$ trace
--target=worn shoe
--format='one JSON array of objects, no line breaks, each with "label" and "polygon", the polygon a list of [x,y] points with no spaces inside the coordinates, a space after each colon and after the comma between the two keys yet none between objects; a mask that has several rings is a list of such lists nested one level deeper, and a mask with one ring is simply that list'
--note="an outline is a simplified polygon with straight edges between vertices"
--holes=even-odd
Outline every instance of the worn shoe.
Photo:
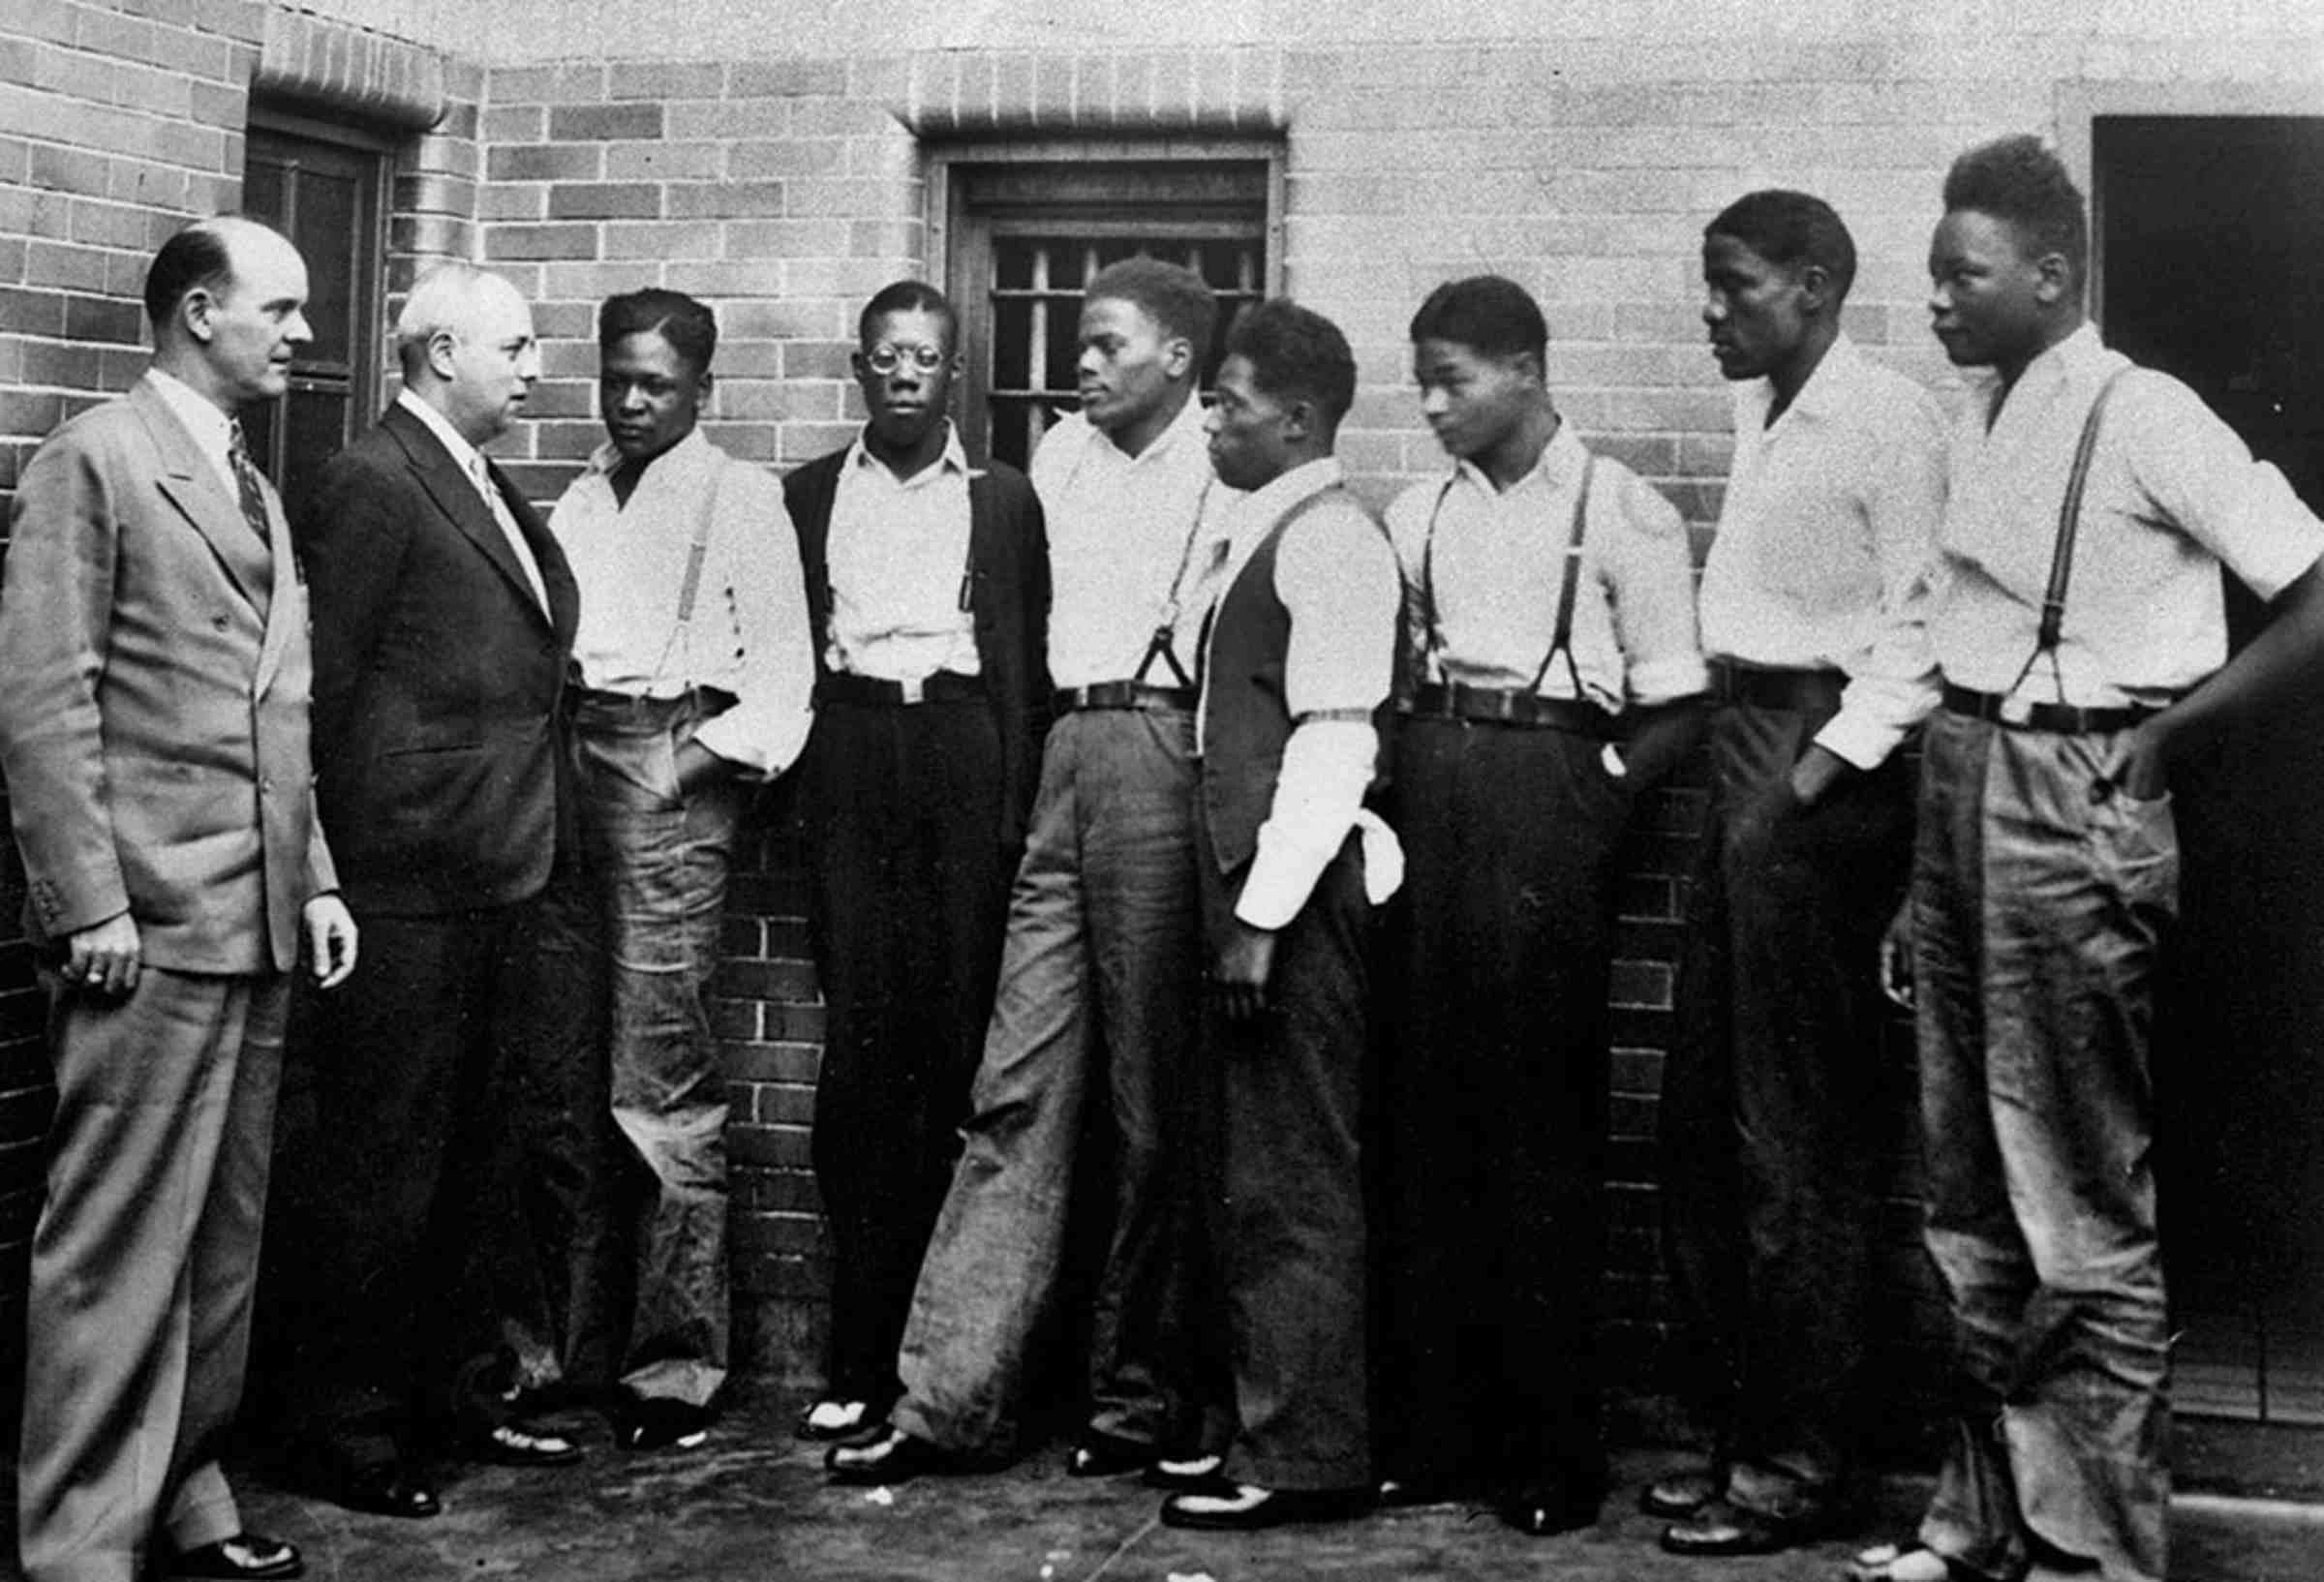
[{"label": "worn shoe", "polygon": [[290,1579],[303,1575],[305,1567],[297,1547],[284,1540],[246,1532],[177,1554],[171,1565],[172,1574],[185,1578]]},{"label": "worn shoe", "polygon": [[1758,1512],[1720,1498],[1705,1505],[1686,1520],[1668,1527],[1661,1536],[1661,1546],[1670,1554],[1691,1557],[1753,1556],[1777,1553],[1819,1538],[1829,1525],[1821,1510],[1789,1519]]},{"label": "worn shoe", "polygon": [[477,1430],[467,1437],[457,1452],[466,1460],[521,1469],[543,1469],[576,1464],[583,1459],[582,1447],[567,1438],[523,1422],[510,1422]]},{"label": "worn shoe", "polygon": [[958,1458],[937,1446],[892,1426],[882,1435],[863,1444],[834,1445],[825,1457],[831,1484],[852,1486],[892,1486],[925,1474],[944,1474],[962,1470]]},{"label": "worn shoe", "polygon": [[1603,1497],[1598,1489],[1577,1483],[1570,1486],[1551,1484],[1526,1489],[1499,1503],[1496,1512],[1505,1525],[1530,1536],[1544,1536],[1590,1527],[1596,1522]]},{"label": "worn shoe", "polygon": [[1723,1472],[1714,1466],[1698,1466],[1675,1470],[1656,1478],[1641,1491],[1638,1504],[1642,1513],[1670,1520],[1688,1518],[1722,1496],[1726,1481]]},{"label": "worn shoe", "polygon": [[1174,1493],[1230,1493],[1235,1486],[1226,1479],[1223,1472],[1224,1456],[1215,1452],[1181,1458],[1165,1457],[1154,1461],[1145,1469],[1142,1480],[1146,1486]]},{"label": "worn shoe", "polygon": [[844,1440],[863,1432],[873,1425],[869,1403],[862,1400],[842,1400],[826,1398],[813,1403],[801,1413],[794,1425],[795,1438],[806,1441],[826,1442]]},{"label": "worn shoe", "polygon": [[1841,1573],[1844,1582],[1978,1582],[1976,1574],[1948,1558],[1920,1545],[1887,1543],[1856,1553]]},{"label": "worn shoe", "polygon": [[1155,1446],[1089,1428],[1085,1431],[1068,1455],[1066,1469],[1068,1476],[1079,1478],[1104,1478],[1142,1471],[1157,1462],[1160,1453]]},{"label": "worn shoe", "polygon": [[692,1449],[705,1443],[716,1415],[707,1408],[680,1399],[625,1392],[610,1412],[616,1445],[627,1450]]},{"label": "worn shoe", "polygon": [[1159,1518],[1165,1525],[1187,1529],[1238,1532],[1254,1531],[1294,1523],[1320,1523],[1349,1520],[1370,1513],[1375,1500],[1371,1488],[1314,1490],[1272,1490],[1251,1484],[1233,1484],[1217,1492],[1191,1492],[1175,1495],[1164,1502]]}]

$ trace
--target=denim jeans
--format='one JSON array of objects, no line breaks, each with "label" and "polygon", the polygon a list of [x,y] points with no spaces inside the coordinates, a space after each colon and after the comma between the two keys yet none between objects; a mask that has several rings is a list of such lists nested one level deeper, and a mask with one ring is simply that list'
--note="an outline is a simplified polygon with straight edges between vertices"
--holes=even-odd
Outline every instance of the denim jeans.
[{"label": "denim jeans", "polygon": [[605,957],[609,1001],[608,1067],[612,1116],[638,1166],[643,1194],[634,1221],[634,1290],[621,1382],[640,1393],[707,1405],[724,1381],[728,1365],[727,1171],[723,1132],[729,1109],[705,998],[718,961],[721,918],[735,837],[748,787],[731,777],[681,796],[675,755],[708,712],[697,693],[671,700],[623,699],[589,693],[578,703],[571,720],[585,866]]},{"label": "denim jeans", "polygon": [[1110,1244],[1097,1286],[1086,1377],[1090,1426],[1113,1436],[1171,1449],[1196,1433],[1183,1366],[1187,1244],[1197,1208],[1188,1158],[1189,1068],[1198,1026],[1200,965],[1193,825],[1192,719],[1187,714],[1101,709],[1066,714],[1049,733],[1026,848],[1015,881],[996,999],[974,1084],[963,1153],[920,1272],[898,1363],[905,1392],[892,1419],[917,1437],[964,1454],[1002,1455],[1013,1446],[1028,1345],[1051,1303],[1063,1255],[1085,1110],[1094,1089],[1111,1113],[1114,1200]]},{"label": "denim jeans", "polygon": [[2046,1549],[2097,1565],[2107,1582],[2156,1582],[2165,1570],[2168,1331],[2152,1165],[2154,1111],[2149,1060],[2154,973],[2177,908],[2178,848],[2169,799],[2133,801],[2116,783],[2126,737],[2022,732],[1941,712],[1928,726],[1912,896],[1927,1187],[1927,1241],[1949,1295],[1963,1373],[1961,1408],[1921,1541],[1984,1576],[2014,1578]]},{"label": "denim jeans", "polygon": [[1777,1517],[1806,1517],[1843,1494],[1857,1444],[1878,1202],[1874,1167],[1886,1123],[1876,961],[1879,940],[1906,887],[1911,853],[1911,788],[1901,753],[1867,772],[1848,771],[1809,808],[1790,790],[1790,771],[1839,701],[1836,681],[1828,703],[1813,711],[1728,702],[1712,718],[1713,787],[1709,830],[1693,889],[1677,990],[1677,1033],[1665,1069],[1660,1130],[1665,1243],[1679,1301],[1699,1358],[1698,1397],[1718,1435],[1717,1459],[1749,1469],[1730,1496]]}]

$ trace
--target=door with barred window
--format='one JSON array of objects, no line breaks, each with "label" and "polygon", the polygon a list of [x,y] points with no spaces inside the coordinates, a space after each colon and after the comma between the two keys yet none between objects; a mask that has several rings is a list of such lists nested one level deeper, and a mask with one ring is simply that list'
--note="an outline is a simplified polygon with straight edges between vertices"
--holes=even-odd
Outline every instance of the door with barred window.
[{"label": "door with barred window", "polygon": [[963,317],[967,371],[961,421],[968,449],[1023,468],[1049,423],[1076,407],[1077,329],[1084,287],[1100,269],[1141,254],[1185,264],[1204,277],[1219,295],[1220,314],[1212,345],[1206,351],[1201,384],[1207,393],[1215,376],[1227,332],[1238,312],[1275,289],[1270,242],[1276,172],[1268,158],[1013,160],[962,158],[948,166],[948,289]]}]

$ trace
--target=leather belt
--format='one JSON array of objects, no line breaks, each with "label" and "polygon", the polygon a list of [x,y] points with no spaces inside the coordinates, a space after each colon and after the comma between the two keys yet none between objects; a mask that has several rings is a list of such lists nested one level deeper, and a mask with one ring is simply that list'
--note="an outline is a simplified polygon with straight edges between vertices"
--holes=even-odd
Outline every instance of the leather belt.
[{"label": "leather belt", "polygon": [[815,689],[816,702],[872,707],[902,707],[924,703],[977,700],[987,695],[984,678],[940,670],[911,681],[899,682],[837,672],[822,677]]},{"label": "leather belt", "polygon": [[1158,712],[1190,712],[1196,708],[1199,694],[1193,687],[1173,687],[1133,681],[1115,681],[1056,689],[1052,700],[1057,714],[1085,710],[1143,710]]},{"label": "leather belt", "polygon": [[1712,694],[1718,701],[1804,713],[1836,710],[1847,679],[1843,673],[1825,668],[1751,666],[1716,659],[1708,665]]},{"label": "leather belt", "polygon": [[1424,685],[1400,706],[1400,712],[1415,718],[1435,718],[1562,730],[1604,740],[1614,740],[1620,733],[1614,717],[1596,705],[1576,700],[1544,696],[1527,690],[1487,688],[1453,684],[1447,685]]},{"label": "leather belt", "polygon": [[2130,729],[2161,711],[2157,708],[2143,706],[2085,708],[2058,703],[2041,703],[2010,696],[1974,691],[1946,683],[1942,689],[1942,706],[1949,712],[2009,727],[2061,734],[2097,734]]}]

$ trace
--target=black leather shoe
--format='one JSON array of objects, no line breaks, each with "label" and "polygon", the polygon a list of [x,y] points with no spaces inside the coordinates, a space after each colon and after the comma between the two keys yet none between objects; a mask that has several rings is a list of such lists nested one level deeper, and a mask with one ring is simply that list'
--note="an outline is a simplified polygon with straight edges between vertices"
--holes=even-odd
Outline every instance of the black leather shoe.
[{"label": "black leather shoe", "polygon": [[1068,1454],[1066,1466],[1068,1476],[1080,1478],[1104,1478],[1142,1471],[1157,1462],[1160,1452],[1154,1446],[1092,1429],[1086,1429]]},{"label": "black leather shoe", "polygon": [[610,1410],[616,1445],[627,1450],[693,1449],[705,1443],[716,1415],[707,1408],[676,1398],[640,1395],[626,1391]]},{"label": "black leather shoe", "polygon": [[477,1430],[467,1436],[458,1452],[464,1459],[518,1469],[542,1469],[572,1465],[584,1459],[581,1447],[570,1440],[522,1422],[510,1422]]},{"label": "black leather shoe", "polygon": [[902,1483],[923,1474],[943,1474],[961,1471],[960,1461],[949,1452],[892,1426],[882,1435],[863,1444],[834,1445],[824,1458],[831,1484],[849,1486],[887,1486]]},{"label": "black leather shoe", "polygon": [[1473,1498],[1479,1490],[1448,1478],[1437,1477],[1385,1478],[1377,1489],[1377,1502],[1383,1508],[1407,1508],[1460,1502]]},{"label": "black leather shoe", "polygon": [[179,1577],[260,1579],[289,1579],[302,1576],[305,1568],[297,1547],[286,1541],[246,1532],[177,1554],[171,1564],[171,1573]]},{"label": "black leather shoe", "polygon": [[1670,1520],[1679,1520],[1690,1517],[1721,1496],[1726,1480],[1723,1470],[1713,1466],[1697,1466],[1669,1472],[1650,1482],[1640,1493],[1638,1505],[1642,1513]]},{"label": "black leather shoe", "polygon": [[1260,1530],[1294,1523],[1320,1523],[1349,1520],[1368,1514],[1374,1507],[1374,1492],[1369,1488],[1319,1490],[1271,1490],[1255,1485],[1235,1484],[1215,1492],[1192,1492],[1176,1495],[1165,1501],[1159,1516],[1164,1525],[1186,1529],[1238,1532]]},{"label": "black leather shoe", "polygon": [[354,1511],[409,1519],[423,1519],[437,1516],[442,1509],[438,1494],[428,1479],[402,1461],[388,1460],[346,1467],[340,1471],[327,1494],[337,1503]]},{"label": "black leather shoe", "polygon": [[1165,1456],[1155,1460],[1145,1469],[1142,1480],[1146,1486],[1173,1493],[1231,1494],[1237,1486],[1223,1475],[1224,1456],[1216,1453],[1206,1453],[1179,1458]]},{"label": "black leather shoe", "polygon": [[1601,1499],[1583,1490],[1549,1487],[1524,1491],[1499,1504],[1497,1514],[1506,1525],[1528,1536],[1543,1536],[1588,1528],[1596,1522]]}]

